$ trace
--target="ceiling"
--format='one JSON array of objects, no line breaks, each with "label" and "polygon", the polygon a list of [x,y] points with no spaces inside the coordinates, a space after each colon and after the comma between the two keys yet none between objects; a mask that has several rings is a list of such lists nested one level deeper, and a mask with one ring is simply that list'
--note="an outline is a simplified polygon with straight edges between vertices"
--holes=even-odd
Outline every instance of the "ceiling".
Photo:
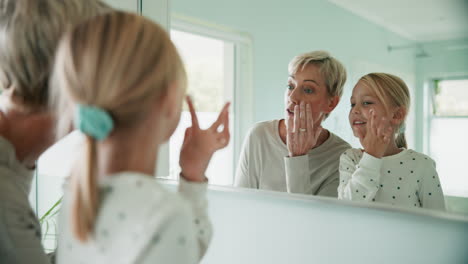
[{"label": "ceiling", "polygon": [[468,38],[468,0],[329,0],[330,2],[372,22],[382,26],[391,31],[411,40],[422,42]]}]

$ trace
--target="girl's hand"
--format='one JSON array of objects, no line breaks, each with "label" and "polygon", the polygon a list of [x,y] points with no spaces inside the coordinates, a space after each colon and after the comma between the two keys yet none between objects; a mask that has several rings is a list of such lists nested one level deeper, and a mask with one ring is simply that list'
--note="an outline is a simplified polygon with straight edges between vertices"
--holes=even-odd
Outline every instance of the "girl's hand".
[{"label": "girl's hand", "polygon": [[229,125],[229,115],[228,108],[231,103],[226,103],[215,122],[211,126],[211,127],[205,130],[200,129],[194,107],[190,97],[187,97],[187,101],[192,121],[192,126],[186,129],[180,155],[179,164],[182,170],[181,174],[186,180],[198,182],[206,181],[205,172],[208,166],[210,160],[214,152],[227,146],[230,140]]},{"label": "girl's hand", "polygon": [[365,152],[377,158],[382,158],[389,144],[392,137],[393,129],[389,120],[384,117],[377,121],[376,115],[373,109],[370,110],[371,117],[368,121],[366,128],[366,134],[364,135],[360,131],[358,136],[362,145],[364,148]]},{"label": "girl's hand", "polygon": [[323,128],[320,125],[315,127],[310,104],[306,105],[303,101],[299,105],[294,106],[294,118],[288,115],[287,120],[287,136],[286,141],[289,154],[290,157],[306,155],[317,143],[320,134]]}]

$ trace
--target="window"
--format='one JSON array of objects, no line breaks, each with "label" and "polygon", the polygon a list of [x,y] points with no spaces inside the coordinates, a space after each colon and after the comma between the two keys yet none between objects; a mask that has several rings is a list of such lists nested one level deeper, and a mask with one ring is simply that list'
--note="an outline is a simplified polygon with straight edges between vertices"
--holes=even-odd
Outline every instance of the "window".
[{"label": "window", "polygon": [[[187,93],[193,98],[201,128],[205,129],[216,120],[219,112],[226,101],[232,101],[233,96],[234,78],[234,44],[230,42],[177,30],[171,30],[171,37],[177,48],[184,62],[186,68],[188,79],[188,87]],[[208,168],[207,173],[210,183],[220,185],[232,185],[233,159],[233,141],[231,140],[228,146],[213,155],[212,160]],[[170,156],[170,177],[177,175],[179,171],[179,154],[184,135],[185,129],[191,125],[191,118],[186,105],[184,105],[180,123],[170,140],[169,146]],[[234,114],[230,110],[230,126],[232,129]]]},{"label": "window", "polygon": [[[237,159],[241,144],[241,139],[250,124],[251,117],[249,89],[250,64],[248,58],[251,47],[250,40],[241,34],[191,22],[173,16],[170,34],[184,62],[188,77],[188,88],[187,93],[193,98],[201,127],[206,128],[214,122],[225,102],[231,101],[230,116],[230,124],[231,140],[229,145],[224,149],[217,152],[212,158],[206,174],[210,180],[210,184],[219,185],[232,185],[234,180],[234,171],[237,164]],[[178,164],[180,149],[183,139],[185,129],[191,125],[191,117],[185,105],[184,107],[179,125],[169,143],[169,169],[168,178],[176,179],[180,169]],[[235,100],[243,96],[242,108]],[[242,121],[236,118],[242,116]]]},{"label": "window", "polygon": [[429,155],[436,161],[438,171],[442,186],[446,195],[468,197],[468,181],[464,164],[467,160],[468,138],[466,134],[468,130],[468,79],[458,79],[456,80],[434,80],[430,89],[429,119],[428,125],[429,135],[427,144],[428,144]]},{"label": "window", "polygon": [[434,116],[443,117],[468,117],[468,79],[463,80],[435,80],[434,82],[432,111]]}]

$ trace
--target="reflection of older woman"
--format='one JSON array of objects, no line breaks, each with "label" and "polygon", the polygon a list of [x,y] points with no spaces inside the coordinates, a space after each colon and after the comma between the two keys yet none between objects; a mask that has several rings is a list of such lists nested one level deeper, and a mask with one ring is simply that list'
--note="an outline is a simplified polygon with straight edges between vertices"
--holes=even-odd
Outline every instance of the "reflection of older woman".
[{"label": "reflection of older woman", "polygon": [[256,124],[250,131],[245,141],[236,174],[235,186],[253,188],[336,197],[339,178],[339,156],[351,146],[336,135],[321,127],[322,122],[338,104],[346,78],[346,73],[342,64],[326,52],[322,51],[316,51],[296,56],[289,64],[289,75],[285,99],[285,108],[286,119],[267,121]]}]

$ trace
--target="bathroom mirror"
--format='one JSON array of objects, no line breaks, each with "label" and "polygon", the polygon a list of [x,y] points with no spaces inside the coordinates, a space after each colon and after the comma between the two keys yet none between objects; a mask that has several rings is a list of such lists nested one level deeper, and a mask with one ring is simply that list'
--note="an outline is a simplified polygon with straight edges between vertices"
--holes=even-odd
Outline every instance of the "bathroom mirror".
[{"label": "bathroom mirror", "polygon": [[[409,148],[427,154],[435,160],[446,202],[447,211],[468,214],[468,178],[462,165],[466,160],[468,117],[468,11],[466,1],[416,1],[324,0],[295,0],[289,1],[245,0],[230,1],[226,0],[108,0],[109,5],[142,14],[170,29],[172,38],[184,59],[189,77],[189,92],[194,99],[202,127],[210,124],[225,101],[231,101],[231,141],[229,147],[214,156],[207,174],[212,185],[226,186],[228,191],[234,183],[235,172],[243,143],[250,128],[258,122],[285,118],[284,96],[288,78],[287,65],[294,56],[307,51],[327,50],[345,65],[348,76],[340,102],[323,126],[355,147],[360,147],[359,141],[353,136],[348,120],[349,101],[353,87],[361,76],[370,72],[388,72],[401,77],[407,84],[411,93],[411,109],[407,119],[406,134]],[[57,166],[57,157],[61,160],[76,144],[79,136],[75,133],[42,156],[38,164],[37,182],[30,198],[40,216],[62,195],[62,182],[67,173],[70,162],[62,162]],[[161,150],[157,176],[177,180],[178,154],[184,127],[191,123],[186,111],[182,115],[181,124],[167,146]],[[241,193],[243,189],[233,188]]]},{"label": "bathroom mirror", "polygon": [[[442,187],[446,196],[448,210],[464,212],[468,207],[468,178],[462,173],[463,152],[468,146],[468,140],[463,135],[468,129],[468,5],[466,1],[439,2],[413,1],[360,1],[338,0],[292,1],[240,0],[236,1],[220,0],[169,0],[170,34],[181,53],[186,65],[189,77],[189,92],[194,98],[202,120],[209,124],[225,101],[233,101],[231,116],[233,139],[228,148],[215,156],[208,173],[212,184],[230,186],[234,184],[235,172],[243,142],[249,129],[258,122],[285,118],[284,96],[288,78],[287,65],[293,57],[301,53],[316,50],[325,50],[344,64],[348,76],[340,102],[323,126],[355,147],[360,147],[359,140],[353,136],[348,119],[352,89],[361,76],[370,72],[387,72],[401,77],[409,87],[411,95],[411,107],[406,124],[406,135],[409,148],[430,155],[436,162]],[[170,141],[170,166],[173,176],[177,166],[177,150],[184,127],[190,123],[189,114],[183,114],[180,130]],[[150,14],[143,1],[142,12]]]}]

